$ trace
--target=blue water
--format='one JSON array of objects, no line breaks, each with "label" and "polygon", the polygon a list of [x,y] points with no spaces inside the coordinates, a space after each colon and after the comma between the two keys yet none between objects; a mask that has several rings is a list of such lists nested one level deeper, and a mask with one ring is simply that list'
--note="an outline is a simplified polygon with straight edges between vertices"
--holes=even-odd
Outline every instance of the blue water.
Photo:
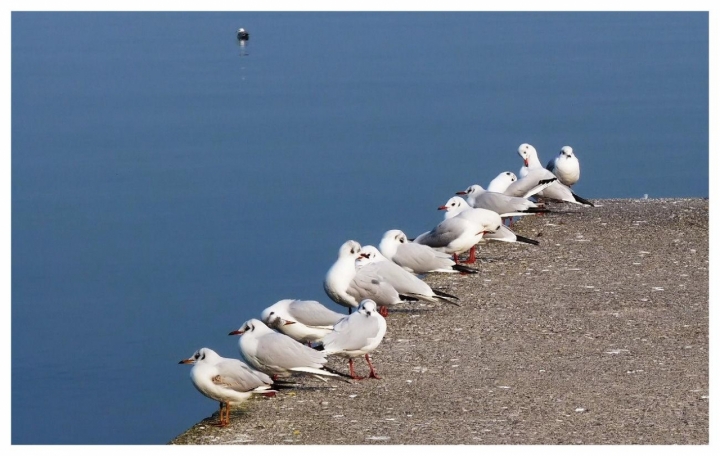
[{"label": "blue water", "polygon": [[[517,172],[522,163],[515,151],[523,141],[535,145],[544,164],[564,145],[572,145],[582,164],[582,176],[574,191],[585,198],[708,197],[708,13],[20,13],[12,13],[12,444],[112,444],[165,443],[218,407],[195,391],[180,360],[206,345],[229,357],[237,354],[237,341],[226,334],[282,298],[318,299],[333,307],[322,288],[323,277],[345,239],[377,244],[385,230],[398,227],[413,236],[438,222],[436,207],[472,183],[486,184],[502,170]],[[246,47],[237,46],[234,33],[242,25],[252,36]]]}]

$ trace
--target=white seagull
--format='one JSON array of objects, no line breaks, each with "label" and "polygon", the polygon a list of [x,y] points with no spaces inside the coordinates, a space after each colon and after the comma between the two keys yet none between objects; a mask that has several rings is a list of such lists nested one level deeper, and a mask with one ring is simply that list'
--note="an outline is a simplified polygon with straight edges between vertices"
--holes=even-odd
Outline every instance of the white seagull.
[{"label": "white seagull", "polygon": [[547,163],[546,168],[558,177],[559,181],[569,187],[575,184],[580,179],[580,166],[578,158],[574,155],[572,147],[568,146],[563,146],[558,155]]},{"label": "white seagull", "polygon": [[366,273],[380,280],[386,281],[397,291],[400,296],[407,296],[412,298],[435,303],[441,301],[450,303],[455,305],[459,305],[450,299],[459,299],[452,295],[433,289],[426,283],[413,274],[407,271],[400,266],[384,257],[376,247],[368,245],[362,247],[361,251],[362,257],[358,259],[356,264],[359,268],[358,274],[362,273]]},{"label": "white seagull", "polygon": [[319,302],[312,300],[305,300],[283,299],[262,311],[261,320],[268,326],[300,342],[310,344],[318,341],[331,332],[333,327],[344,315],[329,309]]},{"label": "white seagull", "polygon": [[[445,220],[460,216],[470,216],[485,217],[486,213],[478,211],[490,211],[486,209],[473,208],[463,199],[457,196],[450,198],[446,204],[438,208],[440,210],[445,210]],[[520,242],[535,245],[539,245],[538,241],[518,235],[508,228],[503,225],[494,232],[486,234],[483,238],[481,242],[493,241],[510,242]]]},{"label": "white seagull", "polygon": [[[475,263],[475,251],[474,246],[482,240],[483,236],[499,230],[502,225],[502,221],[499,215],[495,212],[483,209],[472,209],[461,213],[454,217],[447,218],[438,224],[433,230],[423,233],[415,238],[414,242],[432,247],[442,252],[453,254],[457,263],[457,254],[470,250],[470,255],[465,263]],[[444,210],[447,208],[442,206],[438,209]],[[467,204],[462,198],[456,197],[463,202]]]},{"label": "white seagull", "polygon": [[386,332],[386,321],[377,311],[377,304],[369,299],[364,299],[358,309],[338,322],[333,329],[321,342],[323,348],[322,352],[327,355],[338,355],[348,358],[350,375],[354,379],[363,379],[354,373],[353,358],[364,356],[370,369],[369,378],[380,379],[375,370],[370,360],[369,353],[376,349],[381,342]]},{"label": "white seagull", "polygon": [[179,364],[193,364],[190,375],[193,384],[198,391],[207,397],[220,402],[219,421],[219,426],[227,426],[229,422],[230,405],[244,402],[254,393],[275,393],[271,389],[272,379],[264,373],[253,369],[240,360],[222,357],[209,348],[201,348],[194,353],[192,357],[180,361]]},{"label": "white seagull", "polygon": [[501,217],[521,216],[549,212],[547,209],[539,207],[537,204],[525,198],[515,197],[496,192],[491,192],[486,190],[481,186],[476,184],[470,186],[466,190],[457,192],[456,195],[466,195],[468,203],[470,207],[487,209],[499,213]]},{"label": "white seagull", "polygon": [[511,172],[507,171],[501,173],[490,182],[487,187],[487,191],[494,192],[503,193],[508,186],[517,180],[517,176]]},{"label": "white seagull", "polygon": [[327,295],[336,302],[349,308],[349,314],[364,299],[372,299],[379,305],[383,313],[387,312],[387,307],[407,301],[416,299],[408,297],[401,297],[398,293],[389,283],[373,274],[369,274],[368,271],[362,272],[356,265],[356,261],[364,257],[360,255],[361,246],[358,242],[352,240],[344,242],[339,251],[338,259],[331,267],[326,275],[324,286]]},{"label": "white seagull", "polygon": [[594,206],[591,202],[573,193],[570,188],[558,181],[556,176],[541,165],[534,147],[524,142],[518,149],[518,153],[524,161],[525,165],[521,170],[521,175],[526,174],[518,180],[509,186],[504,193],[509,195],[516,196],[528,197],[529,190],[543,184],[550,184],[537,194],[539,197],[579,204]]},{"label": "white seagull", "polygon": [[237,330],[230,332],[229,335],[240,335],[239,344],[239,350],[243,359],[254,368],[276,378],[280,376],[288,376],[294,373],[307,373],[319,375],[333,376],[337,375],[322,369],[327,361],[323,354],[283,334],[273,330],[257,319],[251,319],[246,322]]},{"label": "white seagull", "polygon": [[379,249],[383,256],[387,258],[413,274],[424,274],[432,272],[460,273],[478,273],[478,271],[463,265],[456,264],[453,260],[451,255],[436,250],[426,245],[410,242],[404,232],[400,230],[389,230],[384,235],[379,245]]}]

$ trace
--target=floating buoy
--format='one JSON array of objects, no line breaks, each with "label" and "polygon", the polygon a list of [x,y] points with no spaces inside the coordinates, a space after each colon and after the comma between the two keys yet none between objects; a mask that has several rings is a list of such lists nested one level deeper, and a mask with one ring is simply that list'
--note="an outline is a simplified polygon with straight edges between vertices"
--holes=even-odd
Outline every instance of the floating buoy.
[{"label": "floating buoy", "polygon": [[237,39],[240,41],[248,41],[249,39],[249,34],[244,28],[240,28],[237,32]]}]

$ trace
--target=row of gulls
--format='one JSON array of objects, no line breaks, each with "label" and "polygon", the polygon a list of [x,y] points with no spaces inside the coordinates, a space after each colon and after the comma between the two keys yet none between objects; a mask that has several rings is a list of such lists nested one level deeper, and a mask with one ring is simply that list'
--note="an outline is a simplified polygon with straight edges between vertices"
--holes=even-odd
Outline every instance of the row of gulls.
[{"label": "row of gulls", "polygon": [[[551,212],[543,202],[550,200],[589,206],[594,204],[569,190],[580,177],[579,162],[570,146],[566,146],[543,169],[534,146],[524,143],[517,150],[524,163],[518,177],[510,171],[502,172],[488,184],[486,189],[476,183],[457,193],[438,209],[444,212],[443,220],[430,230],[411,238],[399,229],[386,230],[377,247],[349,240],[341,244],[336,260],[327,271],[323,284],[326,294],[336,303],[348,309],[348,315],[337,312],[314,300],[283,299],[263,310],[259,319],[252,318],[228,335],[240,336],[238,344],[240,359],[225,358],[208,348],[202,348],[180,364],[193,364],[190,375],[194,387],[204,395],[220,403],[218,426],[227,426],[230,421],[230,406],[248,400],[254,393],[272,397],[280,388],[296,386],[288,377],[299,375],[312,375],[326,382],[325,377],[364,379],[356,373],[353,358],[364,357],[369,367],[369,378],[380,379],[369,355],[379,346],[386,333],[388,309],[400,304],[421,302],[459,305],[459,297],[431,287],[419,277],[431,273],[475,274],[479,270],[466,265],[476,263],[475,246],[487,242],[516,242],[538,246],[538,241],[519,235],[505,225],[503,220]],[[339,356],[348,359],[349,375],[326,367],[329,356]],[[459,255],[469,250],[467,261],[461,261]]]}]

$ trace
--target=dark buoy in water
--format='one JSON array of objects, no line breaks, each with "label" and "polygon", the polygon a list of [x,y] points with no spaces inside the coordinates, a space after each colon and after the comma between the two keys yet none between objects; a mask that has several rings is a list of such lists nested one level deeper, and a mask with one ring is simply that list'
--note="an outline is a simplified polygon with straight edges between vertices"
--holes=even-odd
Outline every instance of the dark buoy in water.
[{"label": "dark buoy in water", "polygon": [[244,28],[240,28],[237,32],[237,39],[242,42],[250,40],[249,39],[249,34]]}]

